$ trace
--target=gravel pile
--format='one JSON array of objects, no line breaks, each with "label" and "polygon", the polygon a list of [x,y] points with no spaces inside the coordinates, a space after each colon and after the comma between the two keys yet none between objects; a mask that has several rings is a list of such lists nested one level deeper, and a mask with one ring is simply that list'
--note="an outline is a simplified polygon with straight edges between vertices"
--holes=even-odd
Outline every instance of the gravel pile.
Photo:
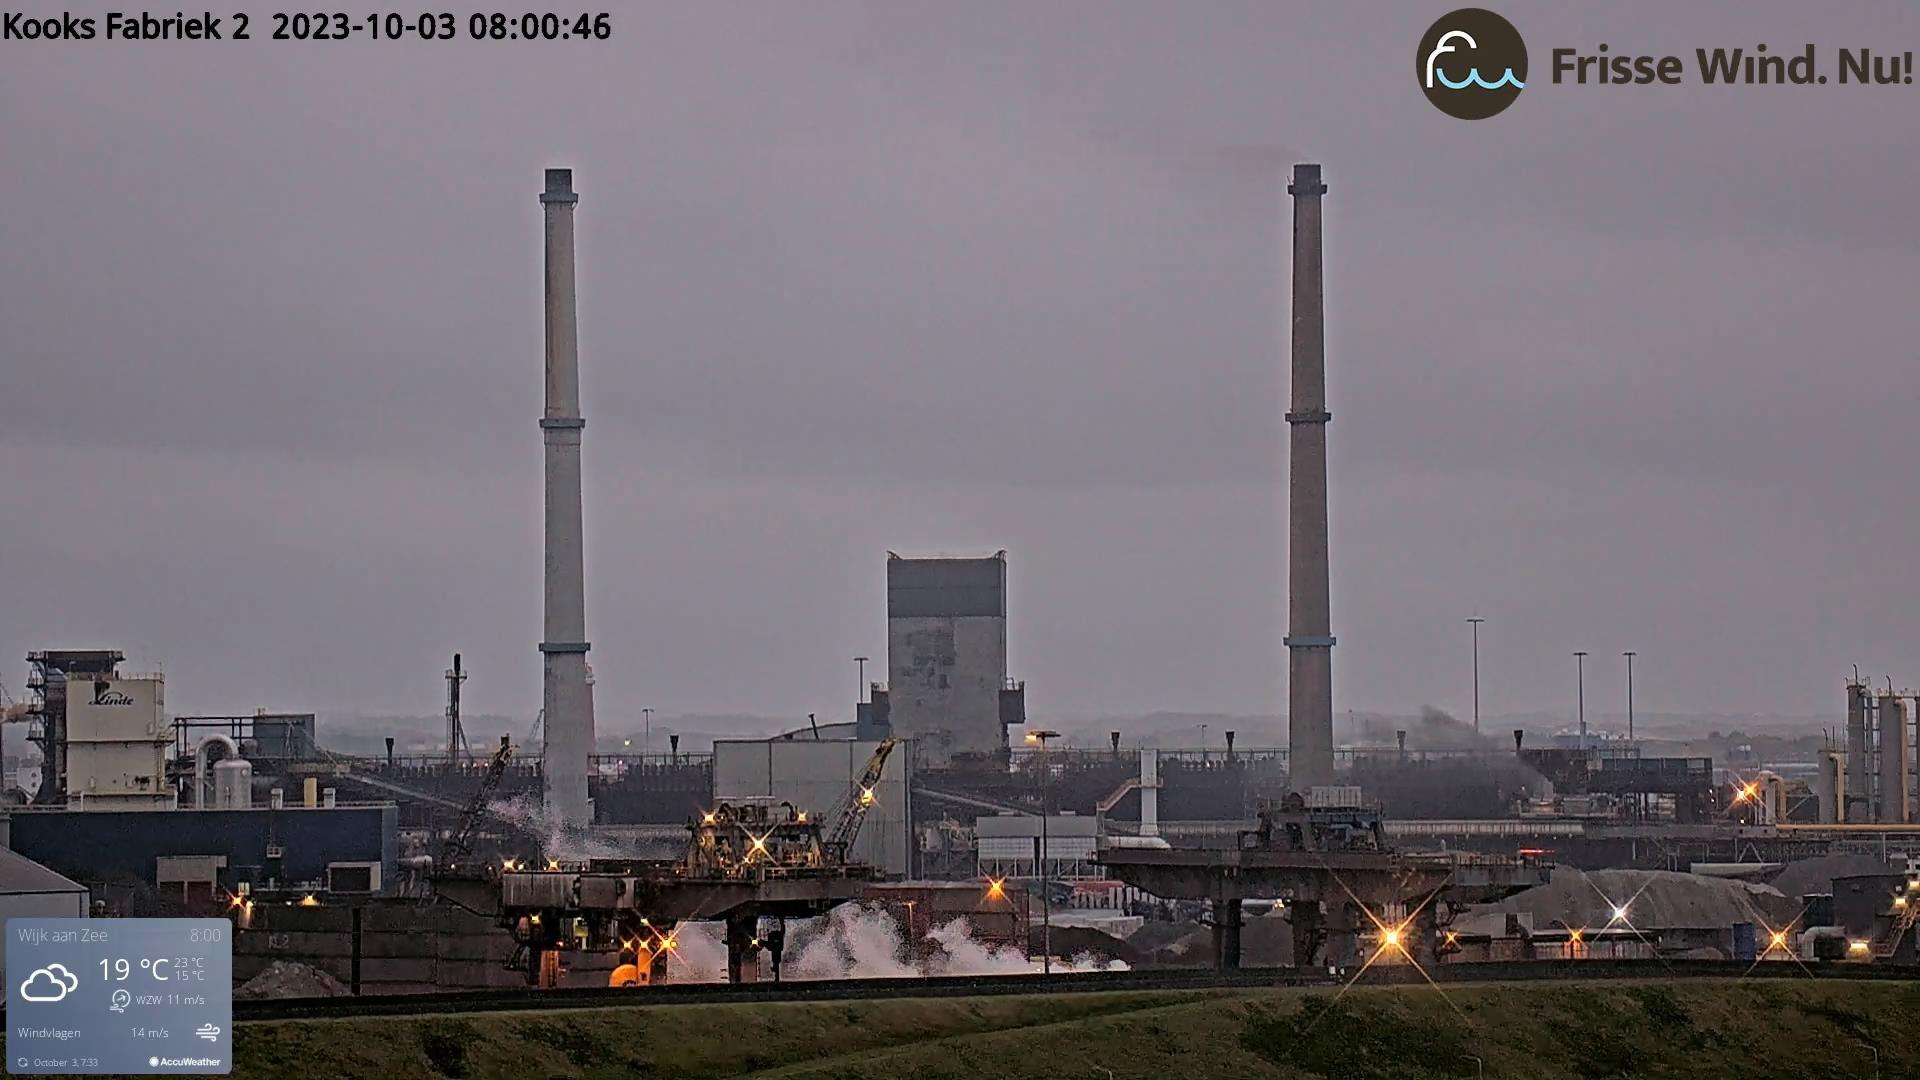
[{"label": "gravel pile", "polygon": [[1788,898],[1796,898],[1809,894],[1833,892],[1833,878],[1840,877],[1900,872],[1902,867],[1893,865],[1871,855],[1832,855],[1792,862],[1780,871],[1770,883]]},{"label": "gravel pile", "polygon": [[1624,869],[1609,869],[1586,872],[1565,866],[1554,868],[1550,883],[1523,891],[1496,904],[1474,908],[1475,921],[1491,913],[1518,912],[1532,914],[1534,928],[1543,930],[1561,923],[1574,927],[1604,927],[1612,921],[1614,905],[1626,905],[1628,922],[1643,929],[1686,928],[1724,928],[1738,922],[1762,921],[1781,926],[1800,912],[1799,900],[1772,886],[1677,872]]},{"label": "gravel pile", "polygon": [[1127,938],[1127,943],[1143,953],[1161,949],[1190,935],[1195,930],[1195,924],[1190,922],[1148,921]]},{"label": "gravel pile", "polygon": [[[1207,967],[1213,964],[1213,932],[1211,927],[1191,922],[1171,923],[1149,923],[1126,942],[1139,952],[1137,967]],[[1242,965],[1249,967],[1266,967],[1292,964],[1291,923],[1279,913],[1243,918],[1241,939]]]},{"label": "gravel pile", "polygon": [[345,996],[350,992],[348,987],[327,973],[311,966],[289,961],[274,961],[234,992],[235,999],[274,999]]}]

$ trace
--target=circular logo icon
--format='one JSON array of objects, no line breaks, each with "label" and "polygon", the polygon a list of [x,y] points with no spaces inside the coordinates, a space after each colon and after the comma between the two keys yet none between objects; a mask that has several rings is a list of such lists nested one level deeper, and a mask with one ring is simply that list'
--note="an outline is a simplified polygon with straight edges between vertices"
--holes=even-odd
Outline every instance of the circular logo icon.
[{"label": "circular logo icon", "polygon": [[1524,41],[1511,23],[1494,12],[1478,8],[1462,8],[1440,18],[1430,26],[1420,40],[1416,62],[1421,87],[1428,100],[1444,113],[1462,119],[1483,119],[1504,111],[1524,89],[1529,66]]}]

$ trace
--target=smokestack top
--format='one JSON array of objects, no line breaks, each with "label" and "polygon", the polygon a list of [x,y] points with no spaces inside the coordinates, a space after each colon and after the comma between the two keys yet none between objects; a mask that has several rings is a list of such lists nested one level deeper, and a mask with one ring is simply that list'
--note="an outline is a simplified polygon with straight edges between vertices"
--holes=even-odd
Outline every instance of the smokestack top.
[{"label": "smokestack top", "polygon": [[541,196],[541,203],[573,204],[578,202],[578,197],[572,188],[572,170],[563,168],[545,170],[545,190]]},{"label": "smokestack top", "polygon": [[1293,180],[1288,187],[1288,193],[1297,196],[1316,196],[1325,194],[1328,188],[1321,180],[1321,165],[1317,163],[1296,163],[1293,168]]}]

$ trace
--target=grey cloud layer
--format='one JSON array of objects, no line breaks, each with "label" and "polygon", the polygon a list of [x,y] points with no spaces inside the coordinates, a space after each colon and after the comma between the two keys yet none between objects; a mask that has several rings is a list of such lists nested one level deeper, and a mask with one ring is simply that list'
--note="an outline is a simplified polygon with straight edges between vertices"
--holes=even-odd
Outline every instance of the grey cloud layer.
[{"label": "grey cloud layer", "polygon": [[1537,51],[1534,84],[1506,116],[1474,125],[1441,117],[1412,86],[1412,52],[1430,9],[1090,4],[635,6],[607,46],[0,47],[0,366],[0,660],[47,644],[113,643],[166,662],[178,709],[285,707],[431,711],[447,652],[465,651],[479,708],[530,714],[538,699],[538,169],[578,169],[591,630],[604,717],[659,709],[844,712],[855,653],[878,654],[885,549],[1012,550],[1015,660],[1037,711],[1278,709],[1286,199],[1281,172],[1298,157],[1327,166],[1337,703],[1381,710],[1465,701],[1465,614],[1487,614],[1488,708],[1569,708],[1572,648],[1641,650],[1643,695],[1663,709],[1831,710],[1847,664],[1920,678],[1910,479],[1920,356],[1910,298],[1920,276],[1915,93],[1886,89],[1556,89],[1543,78],[1551,44],[1673,51],[1750,39],[1832,46],[1920,40],[1920,21],[1907,6],[1505,8]]}]

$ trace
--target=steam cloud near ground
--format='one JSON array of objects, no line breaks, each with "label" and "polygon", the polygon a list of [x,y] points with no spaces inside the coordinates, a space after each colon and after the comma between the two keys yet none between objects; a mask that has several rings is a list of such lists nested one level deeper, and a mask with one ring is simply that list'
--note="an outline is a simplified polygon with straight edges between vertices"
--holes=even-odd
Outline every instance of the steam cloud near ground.
[{"label": "steam cloud near ground", "polygon": [[[816,980],[854,978],[908,978],[945,975],[1021,974],[1042,971],[1042,961],[1026,957],[1017,946],[986,944],[970,938],[965,921],[958,919],[930,930],[926,960],[914,958],[899,923],[883,908],[848,904],[818,919],[789,920],[789,943],[781,973],[782,980]],[[682,983],[725,982],[726,954],[721,923],[683,923],[675,928],[678,955],[657,973],[660,980]],[[1053,963],[1056,972],[1125,970],[1124,962],[1083,956]]]},{"label": "steam cloud near ground", "polygon": [[489,804],[489,812],[495,817],[516,827],[539,841],[539,850],[549,857],[571,862],[597,858],[615,858],[633,854],[621,850],[608,842],[577,833],[568,833],[546,809],[539,793],[529,792],[509,799],[497,800]]}]

